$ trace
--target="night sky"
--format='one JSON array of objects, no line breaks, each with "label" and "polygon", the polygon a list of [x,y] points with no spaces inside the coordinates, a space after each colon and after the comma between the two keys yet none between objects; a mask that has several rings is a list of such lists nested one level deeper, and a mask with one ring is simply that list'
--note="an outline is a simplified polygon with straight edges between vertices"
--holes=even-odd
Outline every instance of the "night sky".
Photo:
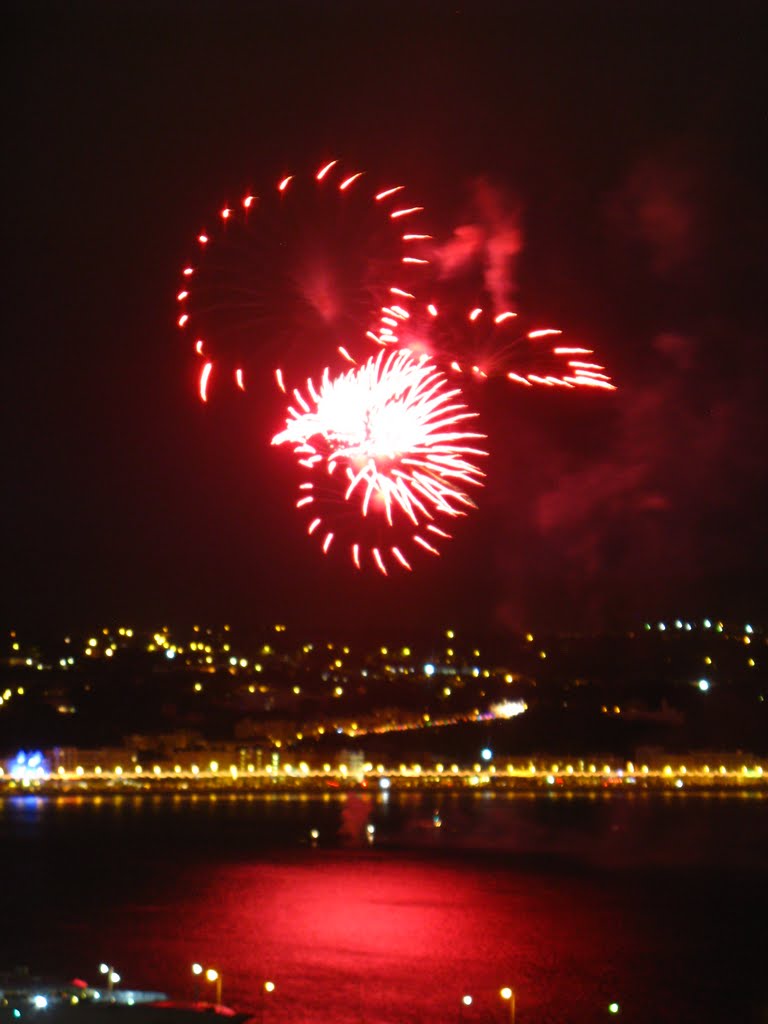
[{"label": "night sky", "polygon": [[[21,3],[4,6],[5,188],[0,622],[48,629],[105,623],[287,622],[301,629],[405,634],[447,625],[476,629],[619,628],[655,615],[766,615],[766,390],[763,38],[760,3],[247,3]],[[259,395],[201,405],[195,393],[194,364],[174,325],[177,273],[204,215],[231,193],[338,156],[404,182],[423,197],[443,240],[477,217],[481,191],[490,187],[524,239],[505,286],[520,308],[595,346],[621,387],[615,395],[533,393],[492,383],[475,399],[490,439],[489,484],[444,555],[394,579],[358,575],[345,563],[325,559],[303,534],[292,506],[293,471],[263,442]]]}]

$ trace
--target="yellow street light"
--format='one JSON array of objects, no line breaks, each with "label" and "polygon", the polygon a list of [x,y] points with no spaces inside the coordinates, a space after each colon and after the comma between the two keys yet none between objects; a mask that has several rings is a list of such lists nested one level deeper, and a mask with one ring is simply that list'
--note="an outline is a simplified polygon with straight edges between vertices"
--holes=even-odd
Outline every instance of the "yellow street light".
[{"label": "yellow street light", "polygon": [[515,1012],[516,1008],[514,991],[510,986],[505,986],[500,989],[500,995],[502,999],[509,1002],[510,1016],[510,1024],[514,1024],[515,1020]]},{"label": "yellow street light", "polygon": [[266,996],[274,993],[276,986],[272,980],[264,980],[261,992],[261,997],[259,1003],[259,1016],[260,1024],[263,1024],[266,1014]]},{"label": "yellow street light", "polygon": [[100,963],[99,968],[100,973],[107,975],[107,985],[108,993],[111,994],[113,990],[114,985],[119,984],[121,978],[119,974],[115,971],[114,967],[105,963]]},{"label": "yellow street light", "polygon": [[222,976],[218,971],[212,968],[208,968],[205,973],[206,980],[211,983],[215,983],[216,987],[216,1004],[221,1006],[222,998]]},{"label": "yellow street light", "polygon": [[[215,996],[216,1005],[221,1005],[222,997],[222,976],[220,972],[213,968],[206,968],[199,963],[193,963],[191,969],[196,978],[204,974],[206,981],[216,985]],[[197,997],[197,987],[195,990],[195,997]]]}]

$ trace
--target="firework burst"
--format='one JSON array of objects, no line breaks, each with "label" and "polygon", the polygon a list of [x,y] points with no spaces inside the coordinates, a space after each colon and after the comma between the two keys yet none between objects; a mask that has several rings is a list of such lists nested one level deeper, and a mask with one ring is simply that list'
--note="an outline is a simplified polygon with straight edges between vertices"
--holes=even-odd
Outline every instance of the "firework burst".
[{"label": "firework burst", "polygon": [[189,338],[198,363],[198,391],[205,402],[213,381],[223,375],[242,391],[279,351],[281,361],[304,373],[308,365],[317,365],[317,352],[358,342],[367,329],[396,343],[397,310],[405,310],[413,299],[413,283],[429,260],[423,245],[431,236],[419,227],[423,207],[409,199],[403,185],[375,181],[375,176],[355,168],[344,170],[338,160],[330,160],[310,174],[287,174],[262,193],[246,191],[237,202],[224,204],[195,238],[194,257],[184,264],[176,297],[178,328]]},{"label": "firework burst", "polygon": [[303,392],[295,388],[284,429],[273,437],[272,444],[291,446],[304,473],[295,505],[309,517],[308,533],[319,537],[324,552],[344,544],[357,568],[369,563],[385,574],[395,565],[411,570],[411,551],[419,550],[438,555],[438,543],[451,535],[442,527],[475,506],[465,489],[482,485],[483,474],[473,460],[487,454],[476,445],[485,436],[465,429],[476,414],[468,410],[457,387],[448,385],[442,373],[425,357],[416,357],[406,351],[383,352],[334,378],[326,368],[317,387],[310,378]]},{"label": "firework burst", "polygon": [[[509,309],[494,315],[479,306],[457,313],[447,313],[433,302],[425,306],[413,305],[410,310],[402,309],[398,345],[417,355],[424,355],[453,374],[461,374],[476,380],[502,376],[516,385],[617,390],[606,369],[596,358],[593,349],[564,341],[561,330],[550,326],[520,327],[519,315]],[[389,346],[388,336],[379,334],[374,340],[383,347]]]}]

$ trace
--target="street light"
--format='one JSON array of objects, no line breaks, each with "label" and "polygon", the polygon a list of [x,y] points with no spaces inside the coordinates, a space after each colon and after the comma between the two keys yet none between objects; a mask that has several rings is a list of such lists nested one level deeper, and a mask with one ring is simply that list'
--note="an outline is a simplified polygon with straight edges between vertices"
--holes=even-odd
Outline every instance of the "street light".
[{"label": "street light", "polygon": [[510,1016],[510,1024],[514,1024],[515,1020],[515,1013],[516,1007],[514,990],[510,986],[505,986],[500,989],[500,995],[502,999],[509,1002]]},{"label": "street light", "polygon": [[[193,963],[191,969],[196,978],[204,974],[206,980],[210,983],[216,983],[216,1003],[221,1006],[222,994],[222,984],[223,980],[220,972],[213,968],[205,968],[199,963]],[[195,988],[195,995],[197,998],[197,982]]]},{"label": "street light", "polygon": [[266,996],[273,993],[276,987],[275,983],[271,980],[265,980],[262,987],[259,1008],[259,1017],[261,1024],[263,1024],[265,1018],[266,1002]]},{"label": "street light", "polygon": [[114,967],[105,963],[99,963],[99,971],[107,976],[107,985],[108,993],[111,995],[114,985],[119,984],[121,977],[114,969]]},{"label": "street light", "polygon": [[197,963],[193,963],[191,968],[192,972],[195,977],[194,988],[194,1000],[196,1003],[199,999],[199,983],[198,978],[203,972],[203,968],[201,964]]},{"label": "street light", "polygon": [[208,968],[205,973],[206,980],[211,983],[215,983],[216,987],[216,1004],[221,1006],[222,996],[222,976],[218,971],[212,968]]}]

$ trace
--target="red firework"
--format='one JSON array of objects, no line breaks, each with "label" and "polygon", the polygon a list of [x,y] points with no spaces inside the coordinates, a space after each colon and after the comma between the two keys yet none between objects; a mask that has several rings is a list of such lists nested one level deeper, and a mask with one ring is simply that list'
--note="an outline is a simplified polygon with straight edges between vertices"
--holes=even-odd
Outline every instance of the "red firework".
[{"label": "red firework", "polygon": [[307,532],[320,538],[324,554],[343,543],[357,569],[369,563],[385,574],[395,565],[410,570],[411,549],[437,554],[439,540],[451,538],[443,526],[475,505],[464,488],[481,485],[483,474],[473,460],[487,454],[475,445],[485,435],[466,431],[466,421],[476,416],[464,405],[459,388],[448,386],[442,373],[427,359],[404,351],[384,352],[334,378],[326,368],[317,387],[310,378],[304,391],[293,390],[294,405],[289,407],[285,428],[272,439],[273,445],[290,444],[304,473],[296,504],[309,518]]},{"label": "red firework", "polygon": [[431,237],[418,227],[423,208],[407,199],[404,186],[374,182],[374,176],[356,169],[344,173],[338,160],[328,161],[313,174],[286,176],[258,196],[249,190],[235,203],[222,205],[212,226],[197,232],[195,257],[184,265],[177,295],[177,326],[188,336],[199,363],[198,388],[202,401],[207,400],[212,380],[224,374],[242,391],[252,377],[280,353],[280,361],[305,374],[307,366],[316,365],[318,352],[356,343],[367,330],[396,344],[397,310],[405,310],[413,300],[413,278],[428,261],[422,244]]},{"label": "red firework", "polygon": [[[410,309],[400,308],[397,345],[419,355],[424,355],[454,373],[466,375],[476,380],[502,376],[517,385],[608,390],[617,390],[606,369],[595,357],[593,349],[562,341],[562,330],[551,327],[537,327],[520,330],[518,313],[508,310],[493,314],[481,307],[475,307],[456,315],[447,315],[433,303],[423,306],[411,305]],[[370,333],[372,340],[385,347],[390,344],[388,335]]]}]

